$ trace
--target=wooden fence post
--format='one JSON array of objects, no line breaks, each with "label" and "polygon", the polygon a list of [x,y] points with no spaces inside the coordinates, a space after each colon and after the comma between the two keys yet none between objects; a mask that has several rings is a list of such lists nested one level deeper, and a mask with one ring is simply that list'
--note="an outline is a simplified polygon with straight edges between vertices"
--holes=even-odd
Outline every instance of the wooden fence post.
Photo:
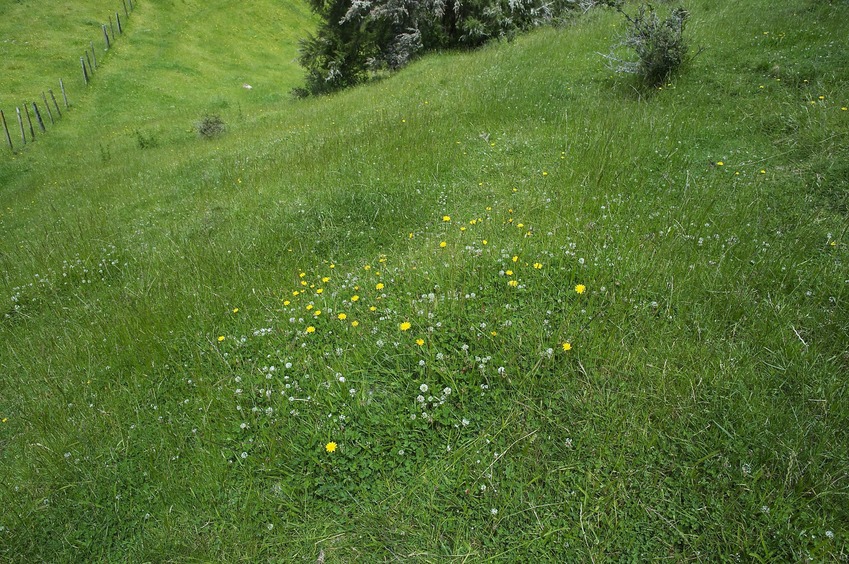
[{"label": "wooden fence post", "polygon": [[0,120],[2,120],[3,128],[4,126],[5,135],[8,144],[11,150],[14,152],[14,149],[4,114],[1,108],[0,110]]},{"label": "wooden fence post", "polygon": [[94,74],[94,68],[96,68],[92,66],[91,60],[89,57],[88,51],[85,52],[85,57],[88,64],[89,73],[92,78]]},{"label": "wooden fence post", "polygon": [[119,34],[122,34],[123,32],[120,17],[118,12],[116,12],[115,15]]},{"label": "wooden fence post", "polygon": [[22,144],[26,145],[27,141],[26,140],[25,131],[22,118],[21,112],[19,107],[16,107],[17,116],[19,124],[20,132],[21,132]]},{"label": "wooden fence post", "polygon": [[94,61],[94,65],[93,69],[96,69],[98,65],[96,55],[95,49],[93,45],[93,41],[90,41],[90,47],[92,55]]},{"label": "wooden fence post", "polygon": [[27,119],[30,131],[32,141],[34,142],[35,138],[35,134],[31,118],[26,103],[24,103],[25,112]]},{"label": "wooden fence post", "polygon": [[63,82],[64,81],[60,78],[59,82],[63,97],[65,107],[66,107],[67,110],[69,107],[69,103],[68,99]]},{"label": "wooden fence post", "polygon": [[[84,78],[84,81],[87,86],[88,83],[88,75],[86,67],[85,60],[83,57],[80,57],[81,67],[82,65],[82,70]],[[63,94],[64,92],[64,87],[63,89]]]},{"label": "wooden fence post", "polygon": [[111,33],[111,38],[114,42],[115,36],[115,35],[112,17],[110,14],[109,19],[109,26]]},{"label": "wooden fence post", "polygon": [[128,18],[129,16],[128,8],[127,7],[126,0],[122,0],[122,4],[125,12],[125,18]]},{"label": "wooden fence post", "polygon": [[110,41],[108,33],[107,26],[103,23],[102,28],[102,29],[105,41],[107,51],[110,47]]},{"label": "wooden fence post", "polygon": [[132,0],[128,0],[130,9],[132,12],[134,9],[134,8]]},{"label": "wooden fence post", "polygon": [[43,120],[37,106],[36,102],[32,102],[32,107],[33,107],[36,118],[42,132],[46,132],[46,128],[44,124]]},{"label": "wooden fence post", "polygon": [[50,94],[56,110],[59,117],[61,118],[62,115],[55,97],[53,92],[52,89],[47,90]]},{"label": "wooden fence post", "polygon": [[43,90],[42,95],[43,99],[45,107],[46,107],[49,118],[51,122],[51,124],[55,124],[49,104],[47,100],[45,92]]}]

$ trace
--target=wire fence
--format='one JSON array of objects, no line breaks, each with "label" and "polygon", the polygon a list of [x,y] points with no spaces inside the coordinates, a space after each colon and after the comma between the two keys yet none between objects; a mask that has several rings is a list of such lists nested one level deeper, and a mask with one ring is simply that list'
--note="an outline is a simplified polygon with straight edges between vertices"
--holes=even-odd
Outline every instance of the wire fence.
[{"label": "wire fence", "polygon": [[[11,129],[4,110],[0,107],[0,121],[8,148],[13,154],[17,151],[16,146],[19,130],[20,136],[19,150],[36,140],[36,126],[42,135],[47,132],[47,125],[54,126],[64,116],[52,87],[42,91],[40,99],[23,102],[21,106],[14,107],[17,120],[17,131],[12,121]],[[125,26],[135,8],[133,0],[120,0],[123,11],[123,19],[120,10],[108,16],[108,23],[101,24],[105,53],[110,50],[119,36],[123,35]],[[93,39],[80,59],[83,88],[89,85],[98,67],[97,51]],[[58,83],[66,114],[71,106],[64,81],[61,77]]]}]

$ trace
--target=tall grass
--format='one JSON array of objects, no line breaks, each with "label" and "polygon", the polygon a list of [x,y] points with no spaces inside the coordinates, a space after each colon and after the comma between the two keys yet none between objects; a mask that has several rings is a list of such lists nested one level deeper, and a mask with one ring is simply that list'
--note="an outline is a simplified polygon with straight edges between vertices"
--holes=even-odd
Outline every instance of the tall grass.
[{"label": "tall grass", "polygon": [[[846,55],[828,46],[842,38],[845,6],[800,1],[778,8],[762,3],[690,3],[692,40],[707,47],[685,74],[647,96],[606,71],[601,56],[622,24],[614,13],[595,11],[570,28],[545,30],[471,53],[432,55],[388,80],[328,98],[292,102],[282,86],[247,104],[258,88],[225,91],[227,134],[208,141],[189,130],[211,102],[174,82],[170,66],[200,64],[202,51],[160,50],[159,27],[127,37],[127,56],[115,55],[70,123],[0,167],[0,296],[6,296],[0,323],[0,446],[4,470],[0,552],[6,560],[279,560],[484,559],[551,561],[678,559],[841,560],[846,556],[847,419],[846,396],[846,181],[838,160],[847,147]],[[151,70],[135,111],[117,94],[136,64]],[[116,128],[97,145],[83,142],[97,127],[88,117],[104,111]],[[271,58],[255,69],[257,85],[278,80]],[[141,149],[132,131],[155,136],[157,145]],[[222,34],[211,48],[222,53],[237,35]],[[218,21],[238,17],[223,4]]]}]

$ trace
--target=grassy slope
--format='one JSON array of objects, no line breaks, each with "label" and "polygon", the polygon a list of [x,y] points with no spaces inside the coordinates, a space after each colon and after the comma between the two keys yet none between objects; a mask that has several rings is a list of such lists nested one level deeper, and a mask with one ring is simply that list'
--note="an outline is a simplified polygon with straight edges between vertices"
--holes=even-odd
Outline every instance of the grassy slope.
[{"label": "grassy slope", "polygon": [[[390,80],[330,98],[296,103],[283,99],[291,73],[259,57],[251,73],[237,63],[214,69],[208,63],[239,48],[202,40],[216,12],[192,20],[194,41],[164,42],[157,29],[180,29],[180,19],[142,5],[124,46],[117,49],[66,128],[58,128],[37,147],[2,164],[0,271],[9,314],[0,326],[2,448],[5,557],[51,559],[315,558],[321,549],[337,560],[478,555],[521,559],[730,555],[764,559],[845,558],[847,526],[846,287],[846,170],[839,157],[847,148],[847,53],[836,46],[845,35],[846,7],[801,1],[782,7],[692,2],[694,41],[708,48],[675,83],[643,99],[604,70],[595,52],[606,50],[619,19],[600,12],[576,27],[540,32],[470,54],[427,57]],[[264,365],[292,361],[302,392],[313,396],[293,418],[284,399],[264,401]],[[301,270],[312,283],[331,275],[316,340],[305,341],[305,305],[292,298]],[[408,416],[421,383],[455,390],[436,424],[411,423]],[[222,112],[232,131],[212,143],[193,139],[191,121],[210,110]],[[339,310],[363,320],[359,331],[330,324]],[[511,293],[499,271],[515,267],[525,287]],[[346,300],[355,285],[381,317]],[[371,289],[378,267],[389,287],[384,299]],[[100,142],[80,143],[102,129],[96,115],[112,124]],[[459,346],[492,363],[479,371]],[[340,442],[335,459],[321,454],[327,440]],[[444,328],[429,334],[426,308]],[[136,131],[159,146],[139,150]],[[396,329],[405,318],[413,321],[412,336]],[[576,348],[548,356],[566,338]],[[438,297],[432,306],[415,298],[430,291]],[[275,329],[270,338],[251,336],[263,326]],[[590,287],[582,298],[571,290],[577,282]],[[221,10],[219,25],[235,17]]]},{"label": "grassy slope", "polygon": [[0,108],[4,109],[7,116],[25,100],[39,100],[41,91],[51,88],[58,94],[60,77],[68,86],[82,80],[79,58],[94,42],[97,55],[102,56],[104,43],[101,26],[108,21],[118,10],[123,23],[126,18],[120,0],[85,0],[73,2],[58,3],[48,8],[33,0],[15,0],[0,4],[0,58],[3,62],[3,87],[0,91]]}]

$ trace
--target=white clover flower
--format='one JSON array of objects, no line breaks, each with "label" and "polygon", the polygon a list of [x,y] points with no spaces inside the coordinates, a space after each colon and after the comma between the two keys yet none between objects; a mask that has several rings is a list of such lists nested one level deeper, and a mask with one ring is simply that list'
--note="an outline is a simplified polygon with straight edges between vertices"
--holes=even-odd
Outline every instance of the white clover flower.
[{"label": "white clover flower", "polygon": [[490,512],[493,516],[497,515],[498,511],[496,508],[492,508],[490,511]]},{"label": "white clover flower", "polygon": [[428,385],[423,383],[424,384],[421,384],[419,388],[422,393],[426,393],[427,392],[429,388]]}]

